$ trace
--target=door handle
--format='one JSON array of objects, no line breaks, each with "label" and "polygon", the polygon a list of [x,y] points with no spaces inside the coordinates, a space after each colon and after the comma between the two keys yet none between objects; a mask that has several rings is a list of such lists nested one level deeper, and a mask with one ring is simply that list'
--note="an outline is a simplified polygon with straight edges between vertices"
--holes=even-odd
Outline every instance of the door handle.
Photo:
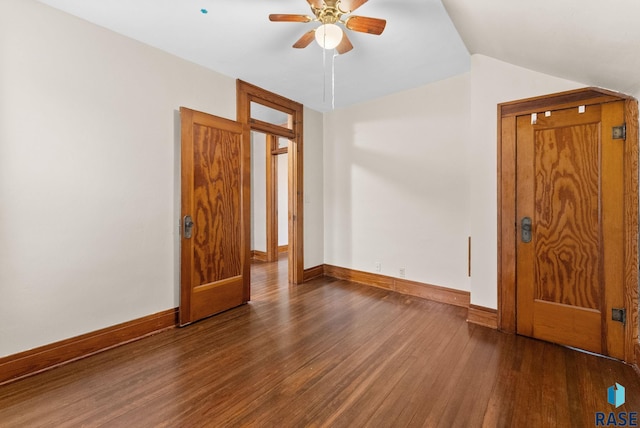
[{"label": "door handle", "polygon": [[521,221],[521,240],[523,243],[527,243],[531,242],[532,238],[532,221],[530,217],[523,217]]},{"label": "door handle", "polygon": [[183,219],[183,237],[186,239],[190,239],[192,236],[192,230],[195,225],[190,215],[186,215]]}]

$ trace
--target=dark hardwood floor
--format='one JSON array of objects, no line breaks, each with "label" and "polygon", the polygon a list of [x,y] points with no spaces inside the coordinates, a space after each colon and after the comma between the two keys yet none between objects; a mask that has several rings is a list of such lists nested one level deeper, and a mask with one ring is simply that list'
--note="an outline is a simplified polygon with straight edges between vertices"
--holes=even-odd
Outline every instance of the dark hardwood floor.
[{"label": "dark hardwood floor", "polygon": [[[288,427],[320,426],[343,427],[555,427],[595,427],[595,412],[640,412],[640,379],[629,365],[543,342],[502,333],[466,323],[466,310],[343,281],[321,278],[300,286],[287,286],[286,262],[258,263],[252,267],[253,302],[182,329],[175,329],[0,387],[0,427],[56,427],[97,426],[120,427],[214,427],[231,426]],[[607,402],[607,388],[617,382],[626,387],[626,403],[616,409]]]}]

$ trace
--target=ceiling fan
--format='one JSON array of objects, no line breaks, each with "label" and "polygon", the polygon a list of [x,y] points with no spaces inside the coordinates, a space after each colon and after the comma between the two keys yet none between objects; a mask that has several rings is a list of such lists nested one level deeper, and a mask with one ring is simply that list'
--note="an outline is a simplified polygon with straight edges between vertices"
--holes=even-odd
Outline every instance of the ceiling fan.
[{"label": "ceiling fan", "polygon": [[329,49],[336,49],[340,55],[354,49],[345,31],[336,24],[341,24],[349,30],[377,35],[382,33],[386,25],[386,20],[382,19],[350,15],[354,11],[369,0],[307,0],[315,17],[297,14],[269,14],[270,21],[277,22],[300,22],[304,23],[314,21],[322,23],[318,28],[308,31],[292,46],[296,48],[305,48],[315,39],[322,48]]}]

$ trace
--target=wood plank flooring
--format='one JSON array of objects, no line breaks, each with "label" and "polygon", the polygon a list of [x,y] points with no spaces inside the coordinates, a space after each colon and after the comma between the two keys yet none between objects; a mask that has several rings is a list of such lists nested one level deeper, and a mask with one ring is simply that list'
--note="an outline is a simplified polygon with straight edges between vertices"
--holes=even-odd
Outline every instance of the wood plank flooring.
[{"label": "wood plank flooring", "polygon": [[[285,263],[257,263],[252,266],[253,302],[182,329],[175,329],[0,387],[0,427],[66,427],[89,426],[126,427],[303,427],[307,426],[356,427],[584,427],[595,426],[595,412],[640,412],[640,379],[630,366],[608,359],[466,323],[466,310],[349,282],[323,278],[298,286],[288,286]],[[617,382],[626,387],[626,404],[616,409],[607,403],[607,388]]]}]

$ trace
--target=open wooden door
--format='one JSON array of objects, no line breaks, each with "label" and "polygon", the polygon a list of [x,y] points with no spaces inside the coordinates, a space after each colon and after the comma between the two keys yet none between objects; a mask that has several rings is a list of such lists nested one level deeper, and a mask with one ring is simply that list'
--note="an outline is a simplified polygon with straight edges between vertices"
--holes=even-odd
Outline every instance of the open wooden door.
[{"label": "open wooden door", "polygon": [[179,312],[181,326],[245,303],[250,299],[250,132],[248,126],[236,122],[181,107],[181,202],[182,208],[181,247],[181,296]]},{"label": "open wooden door", "polygon": [[624,322],[612,320],[612,312],[624,307],[623,292],[624,276],[624,139],[614,137],[612,129],[624,123],[624,101],[557,110],[545,114],[517,116],[517,218],[519,234],[517,248],[517,333],[624,359]]}]

